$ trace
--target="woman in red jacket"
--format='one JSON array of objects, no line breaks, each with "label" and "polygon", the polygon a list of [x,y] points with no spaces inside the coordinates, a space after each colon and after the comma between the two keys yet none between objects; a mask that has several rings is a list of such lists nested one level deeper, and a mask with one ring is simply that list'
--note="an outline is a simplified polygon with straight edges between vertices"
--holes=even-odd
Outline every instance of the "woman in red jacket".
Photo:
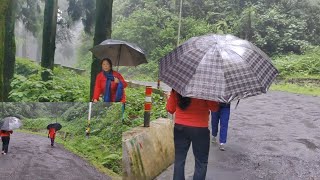
[{"label": "woman in red jacket", "polygon": [[112,63],[110,59],[108,58],[104,58],[106,59],[101,60],[102,71],[98,74],[96,78],[94,91],[93,98],[93,102],[97,102],[98,101],[101,94],[103,94],[103,96],[104,102],[120,102],[125,103],[126,99],[125,91],[124,90],[127,86],[127,84],[121,74],[117,72],[112,69]]},{"label": "woman in red jacket", "polygon": [[191,143],[192,143],[193,152],[195,157],[195,163],[194,180],[204,180],[206,176],[208,159],[210,143],[210,132],[208,128],[208,125],[210,110],[214,112],[218,111],[219,107],[217,102],[193,98],[185,97],[182,96],[178,93],[172,90],[171,94],[168,100],[166,107],[167,111],[172,114],[175,113],[174,138],[175,153],[174,174],[174,180],[184,180],[185,178],[184,170],[186,157]]},{"label": "woman in red jacket", "polygon": [[0,133],[1,138],[3,143],[2,148],[2,154],[6,155],[8,153],[8,149],[10,140],[10,134],[14,133],[13,132],[12,130],[10,131],[1,130]]},{"label": "woman in red jacket", "polygon": [[56,133],[56,129],[54,128],[50,128],[48,132],[48,138],[50,138],[51,142],[51,147],[55,146],[54,145],[54,142]]}]

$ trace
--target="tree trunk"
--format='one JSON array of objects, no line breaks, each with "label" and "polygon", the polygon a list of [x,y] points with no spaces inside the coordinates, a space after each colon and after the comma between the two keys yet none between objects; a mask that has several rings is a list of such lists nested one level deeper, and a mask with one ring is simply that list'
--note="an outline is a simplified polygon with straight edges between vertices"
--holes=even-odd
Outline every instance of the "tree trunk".
[{"label": "tree trunk", "polygon": [[[45,3],[44,19],[42,49],[41,66],[44,68],[48,69],[53,70],[54,64],[55,44],[56,35],[57,17],[57,6],[58,0],[46,0]],[[42,75],[42,80],[45,81],[52,79],[49,72],[48,71],[44,71],[41,75]]]},{"label": "tree trunk", "polygon": [[[99,44],[106,39],[110,39],[111,37],[112,14],[112,10],[113,0],[97,0],[96,3],[96,20],[95,27],[94,42],[94,46]],[[92,100],[95,82],[96,77],[97,75],[101,70],[101,66],[99,60],[94,57],[93,58],[91,68],[91,73],[90,94],[90,101]]]},{"label": "tree trunk", "polygon": [[15,55],[15,40],[14,36],[15,12],[16,0],[0,0],[0,5],[1,3],[0,10],[0,101],[8,101],[8,97],[10,89],[11,78],[12,78],[14,73]]},{"label": "tree trunk", "polygon": [[15,35],[14,31],[15,27],[15,19],[16,19],[15,15],[15,11],[17,3],[17,0],[10,0],[8,6],[8,11],[6,12],[5,33],[5,48],[4,57],[5,61],[4,62],[4,66],[6,70],[4,73],[4,101],[8,101],[9,92],[11,91],[11,87],[10,86],[12,79],[14,75],[15,63],[15,56],[16,52]]},{"label": "tree trunk", "polygon": [[252,20],[252,18],[253,10],[251,6],[248,12],[248,18],[247,18],[248,20],[246,28],[245,37],[246,40],[251,41],[253,40],[254,33],[253,30],[254,32],[252,25],[253,18]]},{"label": "tree trunk", "polygon": [[0,0],[0,5],[1,3],[0,10],[0,101],[3,101],[4,99],[4,65],[4,61],[5,41],[5,15],[7,11],[8,3],[9,5],[10,0]]}]

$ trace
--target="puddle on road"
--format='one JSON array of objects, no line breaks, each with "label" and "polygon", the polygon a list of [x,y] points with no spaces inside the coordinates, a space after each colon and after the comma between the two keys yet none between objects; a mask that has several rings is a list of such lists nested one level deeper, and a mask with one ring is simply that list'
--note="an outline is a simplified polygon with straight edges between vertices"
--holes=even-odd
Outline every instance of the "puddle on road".
[{"label": "puddle on road", "polygon": [[306,127],[311,128],[319,128],[311,122],[303,120],[303,121],[300,122],[303,123]]},{"label": "puddle on road", "polygon": [[297,139],[297,142],[301,143],[305,145],[306,145],[307,148],[311,150],[315,150],[319,148],[319,147],[309,140],[307,139]]}]

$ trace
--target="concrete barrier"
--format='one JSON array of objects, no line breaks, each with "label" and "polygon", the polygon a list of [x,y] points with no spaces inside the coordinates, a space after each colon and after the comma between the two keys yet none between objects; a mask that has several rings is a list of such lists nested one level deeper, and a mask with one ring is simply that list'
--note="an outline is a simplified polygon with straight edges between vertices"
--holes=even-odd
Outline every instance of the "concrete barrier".
[{"label": "concrete barrier", "polygon": [[170,166],[174,161],[174,155],[173,132],[173,122],[168,119],[158,119],[150,123],[150,127],[147,128],[142,126],[134,128],[131,130],[123,133],[122,141],[123,153],[123,179],[128,180],[149,180],[153,179],[162,172]]}]

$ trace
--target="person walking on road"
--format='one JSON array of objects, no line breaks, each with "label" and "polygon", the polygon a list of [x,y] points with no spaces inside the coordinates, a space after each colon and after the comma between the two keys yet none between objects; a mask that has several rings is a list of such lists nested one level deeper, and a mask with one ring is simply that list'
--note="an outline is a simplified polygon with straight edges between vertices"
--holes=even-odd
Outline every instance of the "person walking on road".
[{"label": "person walking on road", "polygon": [[0,134],[2,141],[3,145],[2,143],[2,154],[6,155],[8,153],[8,149],[10,140],[10,134],[14,133],[13,132],[12,130],[8,131],[2,130],[1,129]]},{"label": "person walking on road", "polygon": [[220,122],[220,126],[219,143],[220,143],[219,148],[221,151],[225,151],[225,144],[227,140],[228,125],[230,116],[230,104],[226,103],[219,103],[219,111],[215,112],[212,112],[211,110],[211,117],[212,135],[212,143],[217,143],[217,137],[216,139],[218,132],[218,126]]},{"label": "person walking on road", "polygon": [[51,147],[55,146],[54,145],[54,142],[56,133],[56,129],[52,127],[53,128],[49,128],[48,137],[49,138],[51,139]]},{"label": "person walking on road", "polygon": [[191,143],[192,143],[193,152],[195,157],[195,163],[194,180],[204,180],[206,176],[210,143],[210,132],[208,128],[208,124],[210,111],[214,112],[219,110],[219,106],[217,102],[193,98],[185,97],[181,96],[180,94],[173,90],[172,90],[168,99],[166,107],[167,111],[172,114],[175,113],[174,138],[175,155],[174,170],[174,180],[185,180],[185,173],[184,173],[186,157]]}]

